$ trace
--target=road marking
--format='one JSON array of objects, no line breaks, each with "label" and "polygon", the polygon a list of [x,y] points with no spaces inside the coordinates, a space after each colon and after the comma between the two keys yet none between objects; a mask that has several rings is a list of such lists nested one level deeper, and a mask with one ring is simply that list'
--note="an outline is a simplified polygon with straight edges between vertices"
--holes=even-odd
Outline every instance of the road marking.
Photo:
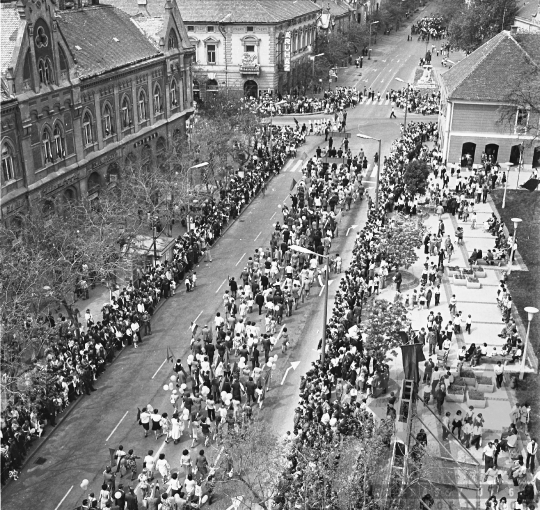
[{"label": "road marking", "polygon": [[270,219],[271,221],[276,214],[276,212],[274,212],[272,216],[271,215]]},{"label": "road marking", "polygon": [[254,242],[257,241],[257,240],[261,234],[262,232],[263,231],[259,232],[259,233],[254,240]]},{"label": "road marking", "polygon": [[60,502],[56,507],[55,510],[58,510],[70,493],[74,487],[75,486],[71,486],[71,487],[65,495]]},{"label": "road marking", "polygon": [[217,294],[226,282],[227,280],[226,278],[218,288],[215,293]]},{"label": "road marking", "polygon": [[286,369],[285,373],[281,382],[281,385],[283,385],[285,381],[286,377],[288,373],[291,369],[296,370],[300,363],[300,361],[294,361],[296,362],[291,362],[291,366]]},{"label": "road marking", "polygon": [[301,165],[302,165],[303,161],[301,160],[300,160],[294,164],[289,171],[290,172],[296,172]]},{"label": "road marking", "polygon": [[160,454],[163,450],[166,444],[166,440],[165,440],[160,447],[154,456],[154,460],[156,460],[158,459]]},{"label": "road marking", "polygon": [[106,439],[105,441],[107,442],[116,431],[129,412],[130,411],[126,411],[125,413],[116,426],[110,434]]},{"label": "road marking", "polygon": [[246,253],[244,253],[240,258],[236,264],[234,265],[237,266],[238,266],[244,257],[245,257]]},{"label": "road marking", "polygon": [[[195,324],[199,317],[202,315],[203,311],[201,311],[192,323],[193,324]],[[190,325],[190,328],[189,326],[188,330],[192,329],[192,325]]]},{"label": "road marking", "polygon": [[167,361],[167,359],[165,359],[160,366],[156,371],[152,377],[151,379],[154,379],[155,377],[161,369],[163,366]]}]

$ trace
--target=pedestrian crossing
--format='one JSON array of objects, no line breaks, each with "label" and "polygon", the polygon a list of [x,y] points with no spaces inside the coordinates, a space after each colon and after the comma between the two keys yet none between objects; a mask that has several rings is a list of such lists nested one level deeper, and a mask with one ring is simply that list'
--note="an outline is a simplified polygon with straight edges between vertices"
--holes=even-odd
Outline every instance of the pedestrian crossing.
[{"label": "pedestrian crossing", "polygon": [[379,101],[375,96],[375,99],[368,98],[364,97],[361,102],[358,103],[358,105],[373,105],[382,106],[391,105],[391,100],[389,99],[381,98]]},{"label": "pedestrian crossing", "polygon": [[302,166],[303,162],[302,159],[294,158],[296,159],[291,160],[287,163],[282,171],[284,173],[291,173],[302,172]]}]

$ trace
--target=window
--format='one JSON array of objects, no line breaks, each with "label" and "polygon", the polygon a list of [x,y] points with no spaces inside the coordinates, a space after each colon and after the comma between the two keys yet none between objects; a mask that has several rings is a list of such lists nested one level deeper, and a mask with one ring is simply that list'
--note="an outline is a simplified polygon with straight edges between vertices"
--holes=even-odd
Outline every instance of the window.
[{"label": "window", "polygon": [[5,142],[2,146],[1,158],[2,168],[2,179],[4,183],[14,180],[16,177],[15,165],[15,161],[13,157],[14,152],[12,147],[9,143]]},{"label": "window", "polygon": [[252,53],[256,52],[255,51],[255,45],[249,44],[245,46],[245,52]]},{"label": "window", "polygon": [[58,158],[65,158],[66,155],[65,150],[65,142],[63,132],[60,125],[56,124],[54,129],[53,136],[55,152]]},{"label": "window", "polygon": [[209,44],[206,46],[207,52],[207,63],[210,64],[216,64],[216,45],[214,44]]},{"label": "window", "polygon": [[122,115],[122,126],[123,128],[127,128],[131,125],[130,106],[129,102],[127,98],[128,97],[124,97],[122,103],[121,109]]},{"label": "window", "polygon": [[44,84],[45,85],[47,84],[46,79],[45,67],[45,63],[41,58],[38,62],[38,71],[40,84]]},{"label": "window", "polygon": [[142,89],[139,93],[138,106],[138,111],[139,121],[143,121],[147,119],[146,95],[144,91]]},{"label": "window", "polygon": [[113,119],[112,110],[109,104],[106,104],[103,111],[103,130],[105,138],[110,136],[114,133],[113,124]]},{"label": "window", "polygon": [[529,111],[525,108],[518,108],[516,115],[516,132],[522,133],[527,131],[529,118]]},{"label": "window", "polygon": [[63,49],[60,45],[58,45],[58,49],[60,66],[60,70],[63,71],[67,71],[68,69],[68,62],[65,53]]},{"label": "window", "polygon": [[53,163],[52,143],[52,139],[51,134],[49,128],[45,128],[42,135],[42,142],[43,158],[46,164],[50,164]]},{"label": "window", "polygon": [[54,82],[53,77],[53,69],[51,61],[48,58],[44,60],[40,59],[38,62],[38,71],[40,83],[44,85],[48,85]]},{"label": "window", "polygon": [[170,98],[171,104],[173,107],[177,107],[178,105],[177,89],[177,85],[176,80],[173,79],[170,86]]},{"label": "window", "polygon": [[174,29],[171,29],[168,40],[168,48],[169,50],[173,49],[178,48],[178,38]]},{"label": "window", "polygon": [[85,146],[93,145],[93,135],[92,122],[92,118],[89,112],[86,112],[83,118],[83,142]]},{"label": "window", "polygon": [[215,31],[215,27],[213,26],[207,26],[207,32],[213,33]]},{"label": "window", "polygon": [[160,85],[156,85],[154,89],[154,94],[153,98],[154,102],[154,113],[161,113],[163,110],[162,105],[161,94],[161,90],[159,86]]},{"label": "window", "polygon": [[248,26],[247,28],[247,32],[252,32],[254,31],[254,27],[252,26]]},{"label": "window", "polygon": [[195,31],[195,27],[193,26],[187,26],[187,31],[189,32],[193,32]]},{"label": "window", "polygon": [[207,93],[212,93],[214,94],[218,92],[218,84],[216,80],[212,79],[210,80],[208,80],[206,85]]}]

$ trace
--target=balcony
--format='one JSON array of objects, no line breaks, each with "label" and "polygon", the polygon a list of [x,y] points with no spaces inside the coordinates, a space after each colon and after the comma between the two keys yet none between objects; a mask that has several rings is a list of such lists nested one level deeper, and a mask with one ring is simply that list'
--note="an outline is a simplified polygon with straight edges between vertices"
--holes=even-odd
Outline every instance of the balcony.
[{"label": "balcony", "polygon": [[252,75],[259,76],[260,72],[260,66],[258,65],[241,65],[239,66],[240,70],[240,73],[244,75]]}]

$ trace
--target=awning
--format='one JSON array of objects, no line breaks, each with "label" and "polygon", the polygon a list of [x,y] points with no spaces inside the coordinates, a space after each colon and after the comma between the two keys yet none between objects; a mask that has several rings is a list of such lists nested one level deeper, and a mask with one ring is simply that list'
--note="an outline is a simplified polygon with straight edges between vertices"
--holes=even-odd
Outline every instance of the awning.
[{"label": "awning", "polygon": [[242,74],[249,75],[257,75],[257,77],[260,73],[260,69],[259,66],[242,67],[241,65],[240,69],[240,73]]}]

